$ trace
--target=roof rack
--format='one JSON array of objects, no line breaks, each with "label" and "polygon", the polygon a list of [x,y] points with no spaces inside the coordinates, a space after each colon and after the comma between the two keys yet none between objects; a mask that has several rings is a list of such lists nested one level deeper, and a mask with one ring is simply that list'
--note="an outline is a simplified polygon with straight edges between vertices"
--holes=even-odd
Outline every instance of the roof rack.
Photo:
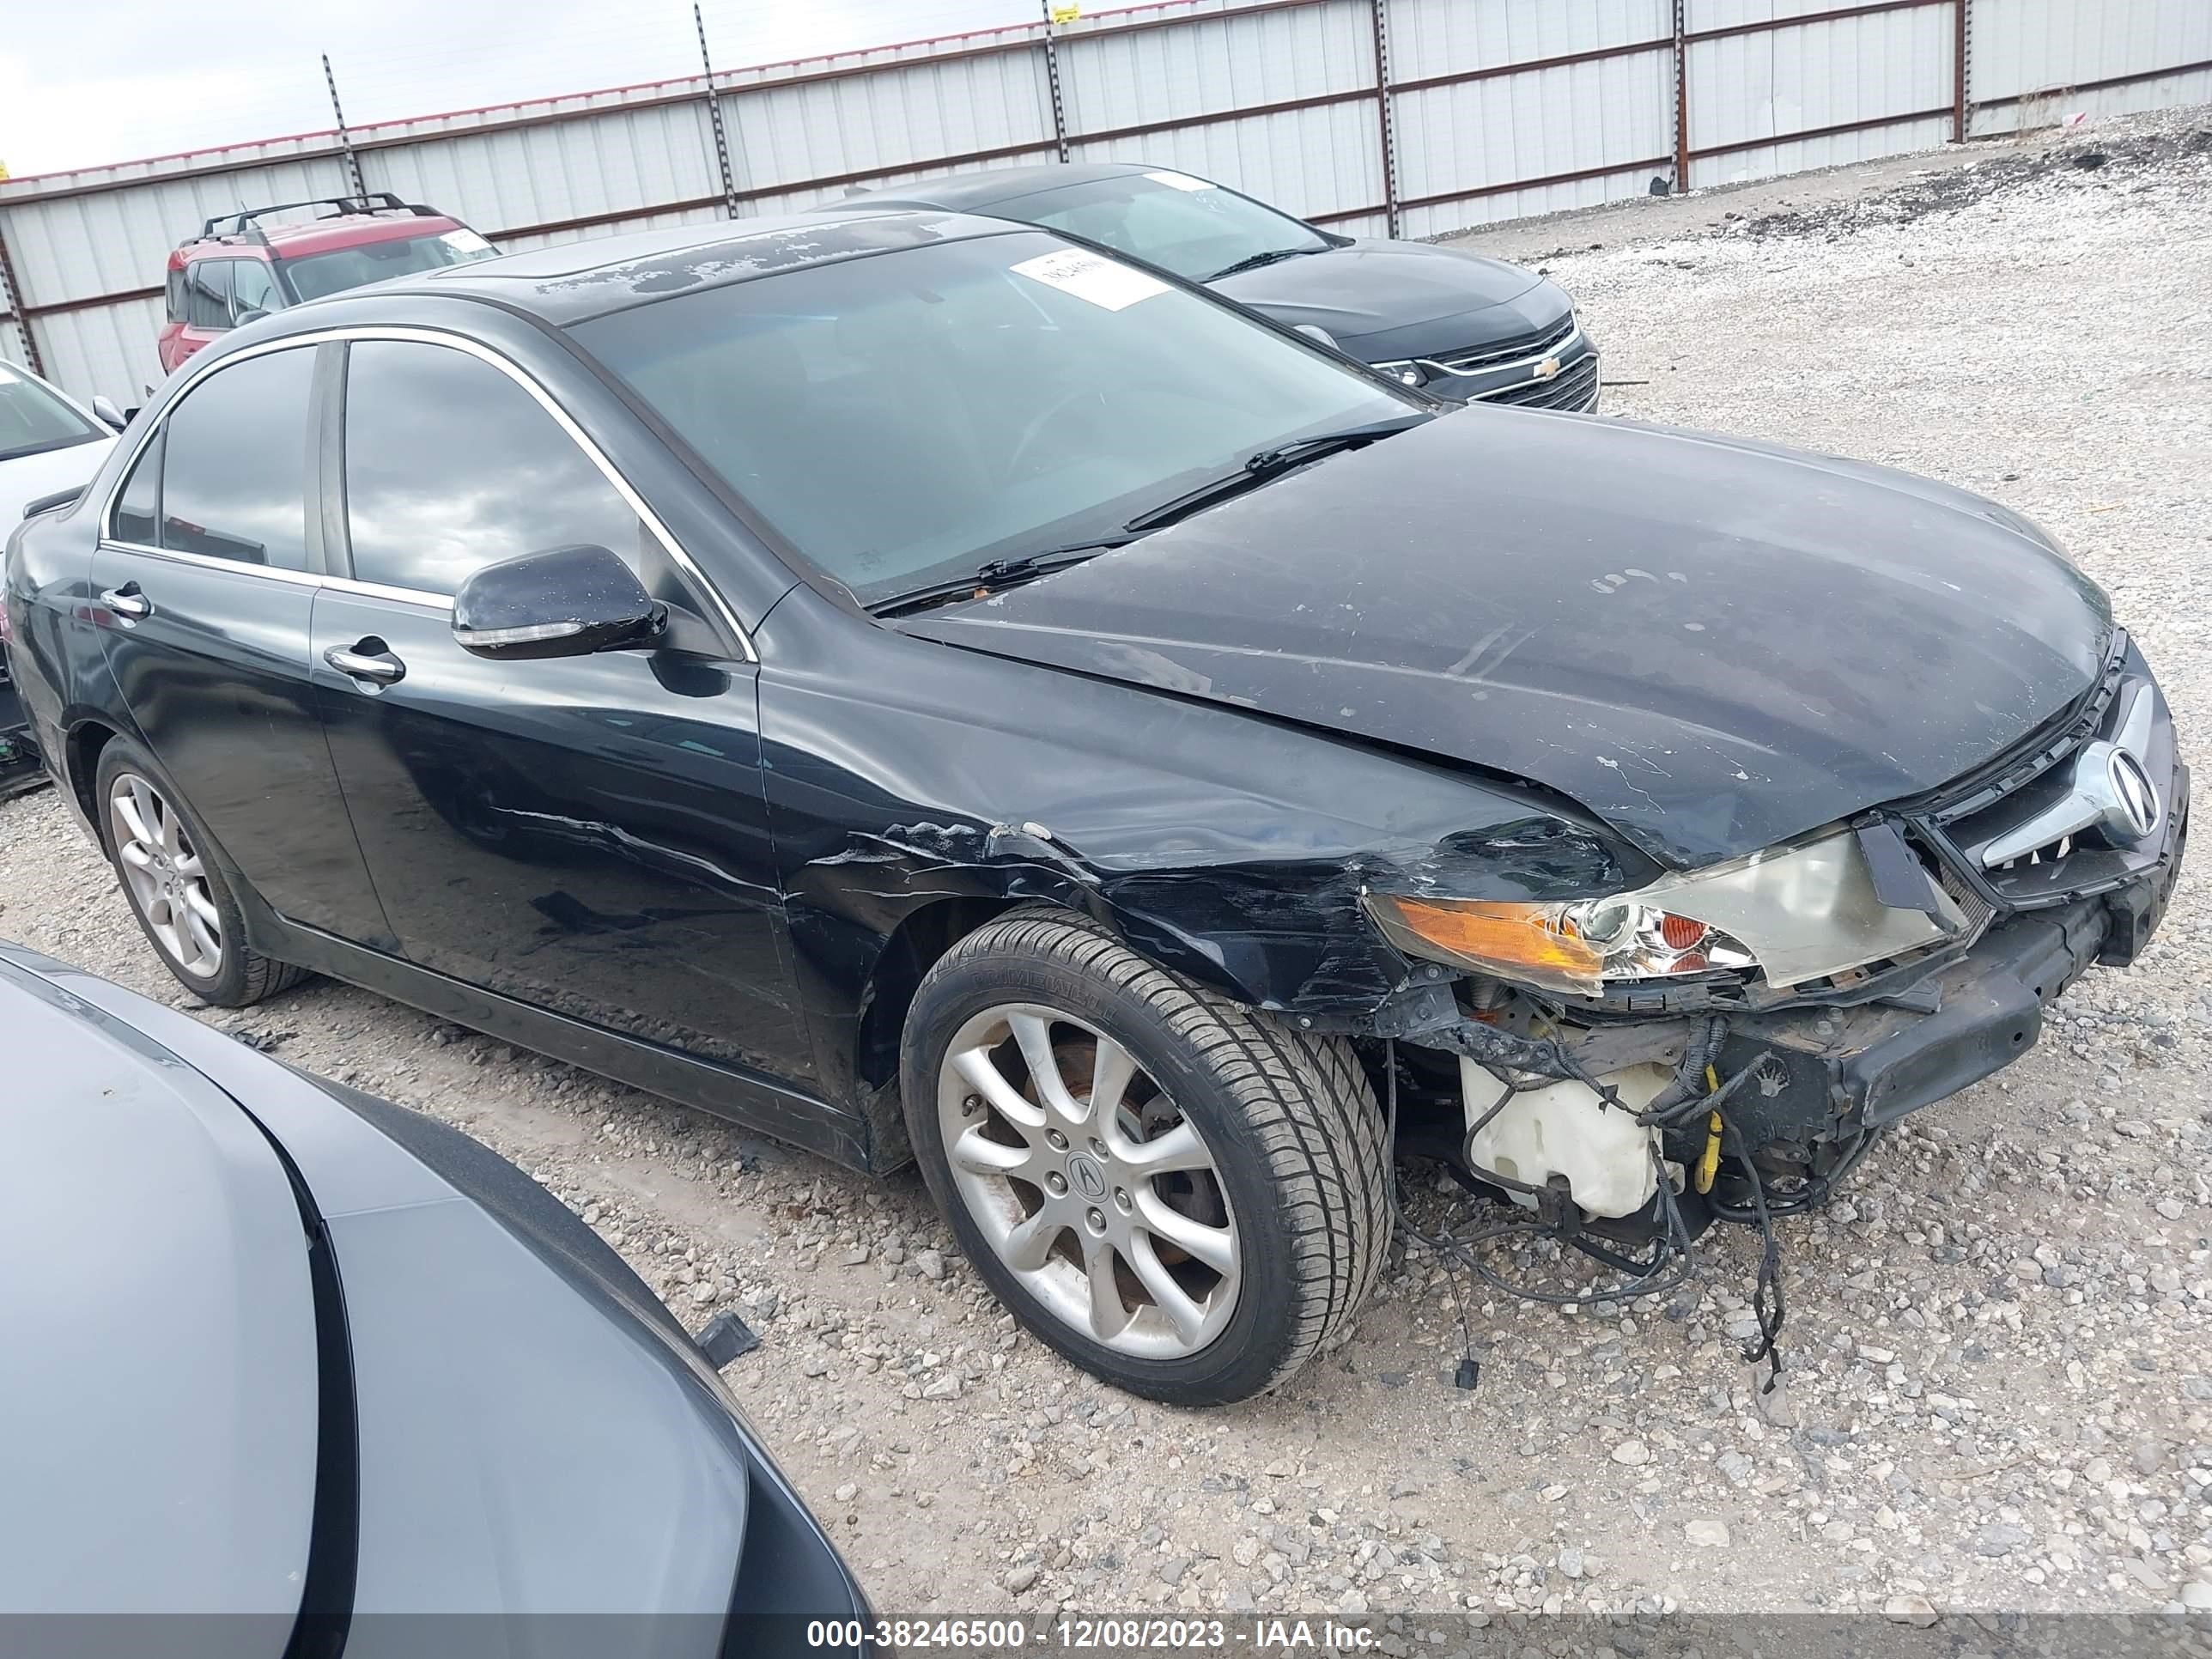
[{"label": "roof rack", "polygon": [[274,204],[207,218],[196,240],[215,240],[230,236],[244,237],[266,245],[268,240],[256,222],[262,216],[302,208],[329,206],[338,210],[338,216],[394,211],[424,216],[442,216],[436,209],[406,202],[391,191],[374,191],[357,196],[318,198]]}]

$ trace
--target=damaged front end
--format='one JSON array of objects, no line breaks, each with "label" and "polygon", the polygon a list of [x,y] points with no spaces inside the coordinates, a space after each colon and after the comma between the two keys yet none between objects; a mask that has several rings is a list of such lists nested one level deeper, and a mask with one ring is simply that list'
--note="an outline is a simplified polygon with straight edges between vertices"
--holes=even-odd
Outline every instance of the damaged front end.
[{"label": "damaged front end", "polygon": [[[1890,1123],[1995,1073],[2033,1046],[2047,1006],[2092,964],[2132,962],[2163,915],[2186,844],[2189,780],[2156,683],[2123,635],[2099,684],[2052,730],[1926,799],[1875,812],[1780,848],[1617,895],[1538,905],[1376,890],[1365,896],[1376,927],[1419,967],[1360,1035],[1377,1041],[1401,1150],[1442,1158],[1464,1184],[1510,1200],[1523,1213],[1478,1236],[1546,1231],[1626,1275],[1619,1288],[1559,1299],[1607,1299],[1671,1286],[1693,1240],[1716,1219],[1761,1225],[1820,1206]],[[1771,1354],[1778,1302],[1759,1349]],[[1773,1272],[1771,1230],[1761,1283]]]}]

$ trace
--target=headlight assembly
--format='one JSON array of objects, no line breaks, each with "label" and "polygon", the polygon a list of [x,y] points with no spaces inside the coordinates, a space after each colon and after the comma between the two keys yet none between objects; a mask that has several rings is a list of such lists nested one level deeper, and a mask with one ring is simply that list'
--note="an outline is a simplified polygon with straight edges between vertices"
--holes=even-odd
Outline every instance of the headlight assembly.
[{"label": "headlight assembly", "polygon": [[1753,964],[1753,957],[1736,940],[1706,923],[1638,902],[1635,895],[1565,903],[1522,903],[1370,895],[1369,909],[1385,935],[1410,954],[1443,961],[1543,988],[1595,995],[1607,980],[1639,979]]},{"label": "headlight assembly", "polygon": [[1425,383],[1428,376],[1419,363],[1411,359],[1373,363],[1370,366],[1409,386],[1419,386]]},{"label": "headlight assembly", "polygon": [[1382,933],[1404,951],[1544,989],[1597,995],[1608,982],[1644,980],[1729,968],[1755,968],[1778,988],[1824,977],[1955,937],[1968,927],[1957,904],[1931,880],[1925,910],[1897,908],[1881,902],[1857,836],[1842,831],[1690,873],[1669,876],[1638,891],[1561,902],[1534,903],[1370,893],[1367,908]]}]

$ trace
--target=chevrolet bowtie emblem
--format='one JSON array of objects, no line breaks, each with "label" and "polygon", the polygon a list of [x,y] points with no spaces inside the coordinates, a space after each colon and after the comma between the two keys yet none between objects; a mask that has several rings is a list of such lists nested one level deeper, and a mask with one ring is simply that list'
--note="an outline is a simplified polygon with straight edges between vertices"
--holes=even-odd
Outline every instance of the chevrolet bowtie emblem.
[{"label": "chevrolet bowtie emblem", "polygon": [[1562,366],[1560,361],[1555,356],[1547,356],[1536,363],[1532,369],[1532,379],[1538,380],[1546,380],[1555,377],[1559,374]]}]

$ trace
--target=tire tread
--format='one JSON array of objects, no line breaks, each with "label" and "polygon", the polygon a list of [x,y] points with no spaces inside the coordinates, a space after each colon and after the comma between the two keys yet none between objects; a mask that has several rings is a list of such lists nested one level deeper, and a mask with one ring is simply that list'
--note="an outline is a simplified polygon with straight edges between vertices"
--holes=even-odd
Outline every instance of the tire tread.
[{"label": "tire tread", "polygon": [[1284,1018],[1235,1001],[1152,963],[1086,917],[1054,907],[1024,907],[979,928],[956,943],[932,973],[951,972],[987,959],[1026,957],[1054,960],[1096,977],[1138,1003],[1179,1037],[1231,1097],[1258,1143],[1279,1197],[1291,1249],[1294,1303],[1286,1339],[1259,1391],[1275,1387],[1313,1358],[1347,1340],[1382,1267],[1389,1243],[1388,1161],[1382,1117],[1364,1072],[1347,1040],[1300,1030]]}]

